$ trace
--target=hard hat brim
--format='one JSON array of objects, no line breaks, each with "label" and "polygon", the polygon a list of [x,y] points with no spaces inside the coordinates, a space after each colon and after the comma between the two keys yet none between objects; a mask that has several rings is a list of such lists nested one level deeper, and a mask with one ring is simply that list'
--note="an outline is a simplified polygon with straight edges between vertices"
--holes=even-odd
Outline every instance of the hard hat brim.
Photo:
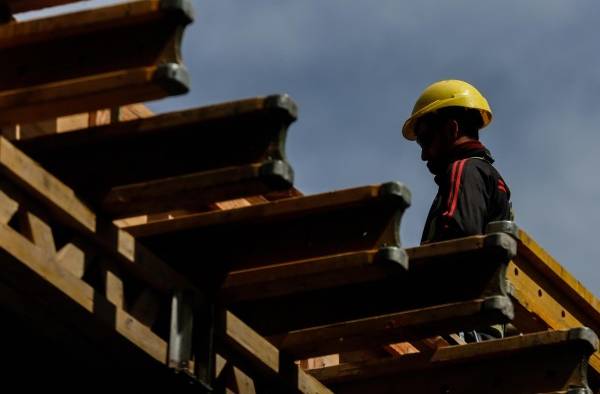
[{"label": "hard hat brim", "polygon": [[402,135],[408,140],[413,141],[417,139],[415,128],[418,119],[427,114],[432,113],[440,109],[454,106],[474,109],[480,112],[482,119],[482,125],[480,129],[482,129],[488,125],[492,119],[492,113],[486,100],[485,104],[486,104],[485,108],[478,108],[474,106],[469,97],[459,96],[442,100],[437,100],[422,108],[418,111],[412,114],[405,122],[402,128]]}]

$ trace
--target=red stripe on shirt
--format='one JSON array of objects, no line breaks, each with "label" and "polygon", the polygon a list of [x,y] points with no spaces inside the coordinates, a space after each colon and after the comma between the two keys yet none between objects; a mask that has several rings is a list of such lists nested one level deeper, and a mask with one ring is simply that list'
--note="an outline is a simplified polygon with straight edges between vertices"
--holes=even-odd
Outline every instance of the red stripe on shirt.
[{"label": "red stripe on shirt", "polygon": [[498,182],[498,188],[499,190],[504,192],[507,193],[507,189],[505,184],[503,180],[501,179],[499,179]]},{"label": "red stripe on shirt", "polygon": [[460,187],[461,179],[464,166],[467,160],[468,159],[464,159],[462,160],[461,160],[459,165],[457,175],[456,174],[455,190],[452,201],[452,205],[449,212],[448,217],[452,217],[456,209]]},{"label": "red stripe on shirt", "polygon": [[455,161],[452,167],[451,178],[450,187],[449,185],[450,192],[448,198],[447,204],[447,208],[445,212],[443,212],[442,216],[447,216],[449,213],[451,206],[451,202],[453,197],[455,180],[456,171],[459,163],[459,161]]}]

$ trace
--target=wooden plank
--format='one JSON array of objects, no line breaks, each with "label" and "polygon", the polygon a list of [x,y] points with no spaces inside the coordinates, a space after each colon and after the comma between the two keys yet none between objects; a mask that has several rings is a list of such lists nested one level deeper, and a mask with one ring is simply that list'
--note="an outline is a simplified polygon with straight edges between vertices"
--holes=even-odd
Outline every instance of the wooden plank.
[{"label": "wooden plank", "polygon": [[[105,296],[107,300],[118,308],[122,309],[125,307],[124,296],[124,285],[122,280],[118,274],[114,272],[109,269],[104,269],[105,283]],[[146,327],[151,327],[152,325],[141,319],[137,316],[131,310],[131,314],[140,320]]]},{"label": "wooden plank", "polygon": [[549,279],[559,286],[562,292],[583,308],[595,321],[600,322],[600,300],[596,297],[580,282],[561,265],[530,236],[524,230],[520,229],[519,234],[518,254],[528,261],[532,265],[533,265]]},{"label": "wooden plank", "polygon": [[250,195],[266,193],[273,189],[290,187],[293,182],[293,172],[290,166],[282,161],[273,161],[264,163],[224,168],[216,170],[184,175],[147,182],[117,187],[110,190],[100,203],[101,211],[113,217],[122,217],[168,211],[178,209],[192,209],[235,196]]},{"label": "wooden plank", "polygon": [[[285,159],[284,147],[288,127],[296,118],[296,105],[288,95],[275,95],[231,102],[76,131],[59,135],[47,136],[16,142],[20,148],[69,185],[80,191],[83,198],[96,207],[116,212],[120,215],[134,215],[136,210],[162,212],[185,205],[199,208],[208,201],[214,202],[289,188],[294,176]],[[192,205],[195,197],[199,197],[201,201]],[[187,196],[194,192],[194,198]],[[145,197],[138,197],[143,192]],[[87,171],[79,171],[83,167]]]},{"label": "wooden plank", "polygon": [[[455,254],[434,245],[420,246],[424,250],[407,249],[408,255],[419,256],[409,260],[409,268],[407,272],[395,275],[384,275],[374,276],[372,281],[365,281],[358,275],[351,276],[346,284],[338,287],[314,286],[308,285],[305,289],[295,284],[301,284],[303,275],[310,279],[310,268],[315,270],[315,278],[321,272],[328,276],[327,268],[314,264],[314,269],[306,263],[305,271],[291,263],[287,266],[268,266],[249,273],[233,271],[230,275],[240,281],[237,290],[230,281],[230,289],[224,288],[224,295],[229,290],[239,301],[230,303],[230,308],[249,324],[263,335],[270,336],[308,328],[443,305],[471,301],[487,297],[508,295],[505,277],[506,266],[516,251],[516,242],[507,234],[484,235],[455,240],[445,244],[448,249],[454,243]],[[251,296],[250,291],[261,291],[260,281],[265,284],[265,293],[274,292],[274,297]],[[270,289],[272,279],[267,275],[274,275],[272,282],[281,281],[275,288],[276,292]],[[365,272],[378,272],[374,265]],[[288,282],[293,286],[290,290],[284,290]],[[248,291],[244,290],[244,280],[247,281]],[[347,270],[351,273],[353,268],[349,263]],[[262,280],[260,271],[266,275]],[[340,264],[347,264],[340,259]]]},{"label": "wooden plank", "polygon": [[228,274],[220,293],[221,298],[227,302],[236,302],[268,298],[302,292],[386,279],[405,273],[408,266],[403,253],[398,249],[397,258],[385,252],[390,249],[377,249],[365,251],[354,252],[337,255],[291,262],[233,271]]},{"label": "wooden plank", "polygon": [[46,223],[30,212],[23,212],[23,214],[19,215],[21,220],[21,233],[33,242],[37,246],[46,251],[49,255],[53,255],[56,253],[56,249],[52,229]]},{"label": "wooden plank", "polygon": [[129,232],[136,237],[143,238],[154,236],[158,236],[222,224],[233,224],[247,222],[255,223],[265,220],[282,217],[287,219],[314,213],[319,213],[342,208],[353,208],[362,204],[377,203],[386,200],[388,196],[392,199],[397,198],[396,205],[402,207],[407,207],[410,202],[410,193],[406,187],[399,183],[390,182],[385,184],[366,186],[308,196],[302,196],[273,201],[269,204],[249,206],[234,210],[209,212],[189,215],[175,220],[160,221],[127,228]]},{"label": "wooden plank", "polygon": [[440,348],[431,355],[413,354],[387,359],[373,360],[360,363],[352,363],[309,372],[320,381],[328,385],[337,393],[395,393],[404,391],[426,393],[455,392],[459,393],[522,394],[557,392],[588,388],[584,365],[588,357],[598,346],[598,339],[590,329],[581,328],[565,331],[546,332],[472,344]]},{"label": "wooden plank", "polygon": [[12,13],[18,13],[36,10],[49,7],[57,6],[81,1],[83,0],[2,0],[2,2],[8,6]]},{"label": "wooden plank", "polygon": [[152,112],[142,104],[133,104],[113,109],[109,109],[97,110],[86,113],[64,116],[32,123],[21,124],[9,126],[5,126],[2,130],[3,135],[10,140],[18,140],[29,139],[45,135],[68,132],[111,123],[111,113],[117,110],[121,110],[121,116],[116,121],[124,121],[148,117],[152,116]]},{"label": "wooden plank", "polygon": [[[44,281],[58,289],[92,316],[99,313],[98,306],[103,303],[104,297],[94,291],[92,287],[68,272],[54,262],[52,256],[26,239],[4,224],[0,224],[0,248],[16,260],[3,260],[4,267],[9,263],[17,267],[10,273],[21,272],[24,268],[20,264],[32,271]],[[147,328],[139,323],[123,310],[116,307],[112,316],[97,315],[101,320],[106,319],[105,323],[114,324],[113,329],[136,346],[158,361],[166,364],[166,343]],[[28,283],[26,280],[21,283]]]},{"label": "wooden plank", "polygon": [[3,112],[0,116],[0,124],[20,123],[24,121],[32,121],[105,107],[109,103],[121,105],[138,101],[149,101],[177,94],[182,94],[187,91],[186,72],[180,65],[170,64],[166,66],[154,66],[114,72],[88,77],[84,77],[61,82],[14,90],[0,92],[0,108]]},{"label": "wooden plank", "polygon": [[[110,257],[125,271],[139,278],[157,290],[168,292],[175,288],[183,289],[191,287],[189,281],[169,268],[166,264],[133,239],[129,234],[110,223],[99,218],[84,204],[76,197],[74,191],[65,185],[16,148],[7,140],[0,136],[0,172],[17,185],[21,187],[22,192],[14,188],[10,192],[19,194],[21,199],[29,199],[32,205],[41,205],[47,209],[49,215],[54,219],[78,232]],[[9,185],[5,184],[4,192],[9,193]]]},{"label": "wooden plank", "polygon": [[508,297],[497,296],[472,301],[436,306],[414,310],[405,311],[328,325],[293,331],[285,334],[268,338],[276,347],[297,359],[377,347],[396,342],[422,339],[439,335],[488,327],[494,324],[505,323],[511,320],[513,316],[512,305]]},{"label": "wooden plank", "polygon": [[139,102],[187,92],[187,74],[179,62],[180,56],[179,49],[183,29],[192,19],[190,1],[143,0],[109,7],[23,22],[11,23],[0,26],[0,57],[12,59],[0,65],[0,124],[27,123],[67,114],[87,112],[112,106]]},{"label": "wooden plank", "polygon": [[275,382],[287,392],[312,393],[333,393],[311,376],[300,368],[291,360],[286,360],[274,346],[255,332],[231,312],[225,311],[222,315],[220,324],[216,331],[222,339],[229,353],[242,355],[243,359],[248,360],[248,364],[244,364],[241,368],[248,368]]},{"label": "wooden plank", "polygon": [[55,261],[60,266],[68,271],[77,278],[82,279],[85,273],[86,267],[85,255],[83,251],[75,245],[70,242],[60,249],[56,255]]},{"label": "wooden plank", "polygon": [[0,223],[7,224],[18,210],[19,204],[14,200],[9,197],[3,192],[0,189]]},{"label": "wooden plank", "polygon": [[[98,378],[98,371],[102,371],[102,378],[95,387],[113,387],[117,385],[139,389],[148,389],[167,386],[178,392],[193,392],[188,380],[174,374],[165,365],[167,345],[164,340],[124,310],[116,307],[88,284],[66,271],[42,250],[7,226],[0,225],[0,308],[3,318],[2,335],[10,339],[2,349],[7,360],[2,363],[4,374],[4,383],[20,382],[19,387],[30,388],[32,368],[38,363],[44,367],[36,369],[36,378],[43,381],[46,388],[81,389],[82,385]],[[15,331],[7,333],[7,328],[16,327]]]},{"label": "wooden plank", "polygon": [[[512,285],[512,295],[522,311],[515,322],[516,327],[525,332],[537,329],[540,325],[555,329],[565,329],[583,326],[589,327],[595,331],[600,333],[600,301],[564,268],[529,235],[520,228],[517,233],[518,241],[518,253],[509,266],[507,272],[508,279]],[[600,375],[600,353],[596,352],[590,359],[590,364],[596,376]]]},{"label": "wooden plank", "polygon": [[[224,279],[228,271],[336,255],[345,253],[384,248],[399,254],[399,223],[401,215],[408,204],[408,190],[398,182],[312,196],[294,198],[223,211],[213,211],[144,224],[125,228],[161,258],[171,262],[174,268],[194,281],[201,288]],[[201,263],[210,260],[210,265]]]}]

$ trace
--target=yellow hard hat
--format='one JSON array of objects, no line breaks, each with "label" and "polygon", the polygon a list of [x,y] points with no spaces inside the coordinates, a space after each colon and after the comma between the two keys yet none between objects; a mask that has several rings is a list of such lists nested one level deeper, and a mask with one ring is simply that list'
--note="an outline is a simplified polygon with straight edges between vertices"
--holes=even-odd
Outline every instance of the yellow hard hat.
[{"label": "yellow hard hat", "polygon": [[420,117],[446,107],[463,107],[478,110],[482,118],[482,128],[488,125],[492,119],[492,114],[491,109],[487,101],[479,91],[475,87],[468,83],[460,80],[443,80],[434,83],[427,87],[422,93],[415,104],[411,115],[405,122],[402,131],[404,137],[409,140],[416,140],[415,128],[416,122]]}]

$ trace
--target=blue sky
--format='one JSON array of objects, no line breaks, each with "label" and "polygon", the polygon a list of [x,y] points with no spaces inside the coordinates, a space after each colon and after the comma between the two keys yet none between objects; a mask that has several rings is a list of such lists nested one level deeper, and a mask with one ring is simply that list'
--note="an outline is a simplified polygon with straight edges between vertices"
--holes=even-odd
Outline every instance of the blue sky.
[{"label": "blue sky", "polygon": [[[437,188],[421,160],[417,145],[401,139],[400,128],[422,89],[436,80],[452,78],[469,80],[490,100],[495,120],[480,136],[497,160],[496,165],[510,186],[518,223],[594,293],[600,295],[600,248],[595,248],[595,237],[600,219],[600,182],[598,160],[600,152],[600,52],[598,46],[600,2],[588,0],[541,0],[490,2],[470,0],[437,1],[361,0],[257,0],[251,1],[195,0],[196,20],[184,37],[184,61],[192,75],[192,90],[190,94],[149,104],[158,113],[259,95],[288,92],[300,106],[300,119],[291,126],[287,145],[288,157],[295,170],[297,187],[307,194],[395,180],[405,182],[413,193],[413,203],[404,216],[401,231],[404,246],[417,245],[428,208]],[[75,7],[82,8],[119,1],[89,1]]]}]

